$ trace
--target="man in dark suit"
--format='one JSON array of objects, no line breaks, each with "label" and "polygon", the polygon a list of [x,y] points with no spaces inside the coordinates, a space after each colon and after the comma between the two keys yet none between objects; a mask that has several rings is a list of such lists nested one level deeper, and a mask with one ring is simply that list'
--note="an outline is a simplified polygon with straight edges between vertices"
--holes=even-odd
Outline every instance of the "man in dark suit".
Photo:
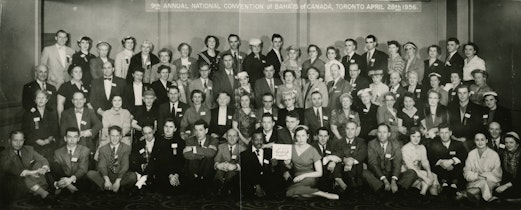
[{"label": "man in dark suit", "polygon": [[57,186],[61,189],[67,189],[69,192],[74,193],[81,189],[84,190],[88,188],[88,183],[85,175],[88,170],[90,154],[90,150],[86,147],[78,144],[80,137],[80,130],[74,127],[66,128],[66,133],[65,137],[66,145],[56,150],[54,154],[54,160],[51,164],[51,171],[53,178],[57,180]]},{"label": "man in dark suit", "polygon": [[343,93],[350,93],[352,90],[352,86],[345,80],[341,78],[340,77],[340,71],[339,73],[340,68],[338,65],[334,64],[330,66],[331,72],[331,73],[333,80],[328,82],[327,85],[329,96],[329,101],[328,105],[330,110],[334,110],[340,107],[340,103],[339,98]]},{"label": "man in dark suit", "polygon": [[111,100],[113,96],[120,95],[118,96],[123,96],[126,86],[126,82],[124,79],[113,76],[114,70],[113,63],[109,62],[105,62],[103,65],[103,78],[95,79],[92,81],[92,85],[90,95],[90,102],[94,110],[98,115],[102,116],[103,112],[111,108],[112,106]]},{"label": "man in dark suit", "polygon": [[264,67],[264,77],[259,79],[255,81],[254,90],[254,91],[256,98],[256,106],[258,107],[262,107],[263,105],[263,97],[266,93],[270,93],[274,96],[276,95],[278,86],[282,84],[283,84],[281,80],[277,78],[274,78],[275,70],[273,64],[266,64]]},{"label": "man in dark suit", "polygon": [[322,157],[322,162],[324,163],[322,166],[323,174],[318,180],[317,186],[320,190],[328,192],[332,192],[334,184],[333,172],[335,167],[329,164],[334,163],[334,159],[338,159],[335,155],[333,152],[337,146],[337,142],[334,141],[334,139],[330,139],[329,130],[325,127],[321,127],[314,131],[317,135],[317,140],[312,140],[310,145],[314,147],[319,153]]},{"label": "man in dark suit", "polygon": [[320,92],[316,91],[312,93],[311,97],[312,99],[313,107],[306,109],[304,115],[304,125],[308,126],[311,132],[312,136],[316,136],[318,128],[323,127],[329,128],[329,122],[330,110],[326,107],[322,107],[322,96]]},{"label": "man in dark suit", "polygon": [[34,68],[35,74],[35,80],[24,85],[22,95],[22,105],[24,109],[28,111],[35,107],[36,107],[35,100],[35,94],[37,90],[43,90],[49,96],[49,100],[47,104],[47,107],[53,110],[56,110],[57,91],[55,86],[51,85],[52,84],[47,83],[48,75],[48,70],[47,66],[39,64]]},{"label": "man in dark suit", "polygon": [[266,147],[271,148],[272,144],[276,142],[279,136],[277,130],[279,130],[275,128],[276,122],[273,116],[269,113],[265,113],[259,116],[261,116],[261,123],[260,121],[261,127],[257,128],[257,132],[261,132],[263,134],[265,142],[263,142],[263,147]]},{"label": "man in dark suit", "polygon": [[147,84],[143,83],[144,72],[143,69],[139,68],[134,70],[133,75],[134,80],[132,83],[128,84],[123,97],[124,97],[125,101],[123,105],[124,105],[124,108],[130,111],[130,113],[134,115],[136,111],[143,107],[144,103],[143,99],[145,95],[143,95],[145,91],[151,89],[151,87]]},{"label": "man in dark suit", "polygon": [[106,190],[116,192],[124,188],[128,189],[136,183],[136,174],[132,172],[128,171],[129,167],[129,158],[131,151],[131,147],[121,142],[122,134],[122,129],[117,126],[112,126],[108,128],[109,132],[110,143],[103,146],[99,149],[99,160],[97,164],[97,171],[92,170],[87,172],[87,177],[101,190]]},{"label": "man in dark suit", "polygon": [[13,200],[18,198],[28,192],[39,196],[47,201],[46,203],[52,204],[56,202],[50,194],[49,189],[53,189],[53,187],[48,187],[48,185],[44,175],[50,170],[48,161],[34,150],[31,146],[24,146],[24,134],[20,131],[12,131],[10,134],[9,143],[9,147],[0,152],[0,171],[3,175],[1,186],[2,192],[9,192],[6,196],[9,198],[6,200]]},{"label": "man in dark suit", "polygon": [[[231,63],[232,67],[227,67],[234,70],[235,74],[242,71],[242,65],[243,61],[247,55],[247,54],[239,50],[239,49],[241,45],[241,41],[239,36],[235,34],[230,34],[228,37],[228,41],[230,48],[229,50],[224,51],[220,53],[220,57],[223,58],[223,62],[220,63],[220,70],[227,68],[225,63],[224,59],[224,55],[228,54],[232,56],[233,63]],[[214,76],[213,80],[214,78],[215,80],[215,74]],[[221,83],[217,83],[215,84],[219,84]]]},{"label": "man in dark suit", "polygon": [[[262,106],[258,107],[256,110],[256,116],[261,116],[266,113],[268,113],[272,115],[273,118],[277,123],[278,119],[278,111],[279,113],[278,107],[274,106],[273,107],[274,101],[274,95],[273,95],[270,93],[265,93],[262,97]],[[262,119],[259,119],[259,123],[260,123]]]},{"label": "man in dark suit", "polygon": [[295,130],[300,123],[300,116],[297,112],[293,111],[289,111],[285,118],[286,123],[284,127],[279,127],[278,130],[278,138],[275,142],[275,143],[280,144],[292,144],[296,141],[294,140],[295,134]]},{"label": "man in dark suit", "polygon": [[[357,47],[357,42],[353,39],[349,38],[345,40],[345,50],[346,54],[343,58],[342,56],[341,62],[346,70],[349,70],[351,64],[357,64],[358,66],[359,67],[363,66],[365,62],[364,58],[356,53]],[[357,74],[367,79],[368,72],[365,70],[358,68],[361,71]],[[351,75],[346,73],[345,79],[349,81],[352,77]]]},{"label": "man in dark suit", "polygon": [[235,129],[230,129],[225,133],[225,138],[227,142],[219,144],[218,147],[217,153],[214,158],[214,168],[216,169],[215,180],[218,195],[238,193],[240,188],[239,183],[238,173],[240,170],[239,160],[240,158],[239,154],[247,148],[237,143],[239,138],[238,133]]},{"label": "man in dark suit", "polygon": [[400,110],[403,106],[403,97],[407,91],[401,84],[402,79],[400,73],[396,71],[394,71],[389,74],[389,92],[392,92],[395,96],[396,102],[394,106],[397,110]]},{"label": "man in dark suit", "polygon": [[98,134],[102,127],[102,123],[97,117],[93,110],[89,109],[84,106],[86,100],[82,92],[76,92],[73,96],[72,101],[75,107],[65,110],[62,114],[61,122],[60,124],[61,132],[61,136],[66,136],[66,129],[70,127],[74,127],[80,129],[80,137],[79,144],[87,147],[92,152],[96,151],[95,138]]},{"label": "man in dark suit", "polygon": [[171,70],[170,66],[164,65],[160,65],[162,66],[159,66],[157,71],[158,71],[159,78],[156,82],[155,80],[150,86],[154,91],[156,95],[157,99],[156,99],[158,104],[162,104],[166,102],[168,102],[168,91],[170,86],[172,86],[172,82],[168,81],[168,76],[172,70]]},{"label": "man in dark suit", "polygon": [[192,193],[198,194],[209,191],[214,175],[214,158],[217,152],[218,140],[208,135],[208,123],[202,119],[195,122],[194,127],[194,131],[195,135],[186,140],[186,146],[183,152],[183,154],[186,160],[186,168],[187,166],[186,174],[192,190]]},{"label": "man in dark suit", "polygon": [[[385,53],[376,49],[377,45],[378,47],[378,42],[377,38],[373,35],[368,35],[365,39],[367,52],[362,55],[362,58],[365,59],[364,66],[362,69],[367,73],[371,70],[383,70],[383,72],[388,72],[388,55]],[[368,76],[364,74],[363,76]]]},{"label": "man in dark suit", "polygon": [[447,124],[442,124],[439,128],[439,139],[433,141],[428,148],[428,157],[432,172],[436,174],[440,183],[444,189],[449,186],[455,190],[460,190],[465,188],[463,181],[463,169],[465,161],[467,157],[467,151],[462,143],[451,139],[452,132]]},{"label": "man in dark suit", "polygon": [[453,72],[460,74],[458,75],[463,75],[463,71],[464,61],[463,57],[460,55],[458,51],[460,44],[459,40],[456,38],[452,37],[447,39],[447,55],[445,61],[444,68],[445,66],[445,71],[449,74]]},{"label": "man in dark suit", "polygon": [[448,106],[448,108],[450,119],[450,127],[452,131],[452,139],[462,142],[467,150],[468,151],[472,150],[476,146],[473,140],[473,137],[476,133],[485,131],[482,121],[483,114],[485,113],[484,108],[477,104],[476,104],[469,100],[470,96],[470,91],[468,85],[461,85],[457,87],[457,92],[459,103],[453,103]]},{"label": "man in dark suit", "polygon": [[284,42],[283,41],[283,37],[279,34],[273,34],[271,39],[272,43],[272,49],[267,53],[266,58],[266,63],[269,65],[273,65],[275,72],[275,78],[281,79],[280,78],[280,72],[281,64],[284,60],[282,54],[283,46]]},{"label": "man in dark suit", "polygon": [[92,77],[92,79],[99,79],[104,77],[104,66],[103,68],[104,63],[110,62],[110,63],[114,64],[114,59],[108,57],[111,49],[111,45],[106,42],[101,42],[96,45],[98,52],[99,56],[90,60],[89,61],[90,72]]},{"label": "man in dark suit", "polygon": [[176,87],[178,86],[171,86],[169,89],[168,93],[169,101],[168,103],[161,104],[159,108],[159,116],[157,126],[160,133],[163,132],[162,129],[165,123],[167,118],[171,118],[175,121],[175,125],[178,129],[180,126],[181,120],[184,115],[185,111],[190,107],[188,105],[179,101],[179,97],[180,93],[178,88]]},{"label": "man in dark suit", "polygon": [[492,122],[488,124],[488,133],[487,137],[489,138],[488,145],[488,147],[496,151],[500,156],[506,151],[506,147],[504,138],[502,135],[502,126],[497,122]]},{"label": "man in dark suit", "polygon": [[346,79],[352,87],[351,94],[353,98],[353,104],[355,107],[361,105],[361,101],[359,97],[357,97],[358,92],[361,90],[368,88],[370,83],[368,78],[367,77],[361,76],[361,70],[360,68],[361,64],[355,63],[350,63],[346,69],[348,70],[349,79]]},{"label": "man in dark suit", "polygon": [[[267,141],[266,140],[261,132],[256,131],[252,136],[252,146],[240,153],[241,179],[241,186],[245,197],[261,197],[273,195],[275,189],[278,184],[273,180],[277,177],[274,177],[273,170],[278,162],[276,160],[272,160],[272,151],[270,148],[266,148],[263,143]],[[283,179],[276,179],[280,181]],[[283,186],[282,184],[277,186]]]},{"label": "man in dark suit", "polygon": [[363,178],[368,184],[373,191],[381,193],[386,191],[394,193],[398,192],[398,185],[407,190],[417,178],[416,173],[412,170],[408,170],[402,173],[401,174],[402,160],[401,145],[398,141],[389,139],[391,135],[389,126],[385,124],[379,124],[377,131],[377,139],[369,142],[368,145],[368,170],[365,170],[361,173]]},{"label": "man in dark suit", "polygon": [[[238,79],[236,77],[238,72],[233,65],[235,65],[234,60],[231,54],[223,54],[222,57],[223,68],[215,73],[213,76],[213,83],[219,85],[215,85],[214,90],[215,93],[226,92],[229,96],[233,96],[235,90],[239,85]],[[234,96],[231,100],[230,104],[235,104],[235,99]],[[213,94],[215,98],[212,99],[216,100],[219,94]]]},{"label": "man in dark suit", "polygon": [[129,159],[129,170],[136,173],[136,179],[137,181],[135,185],[139,190],[143,189],[148,190],[152,188],[152,185],[157,177],[156,178],[156,174],[151,173],[153,170],[151,166],[151,162],[158,156],[158,151],[164,148],[161,148],[162,145],[155,140],[154,134],[153,125],[145,125],[142,129],[144,140],[135,142],[132,147]]},{"label": "man in dark suit", "polygon": [[333,150],[333,153],[340,158],[341,162],[337,163],[331,162],[328,168],[332,167],[334,168],[333,177],[335,178],[335,182],[339,185],[341,191],[345,191],[347,188],[354,189],[361,187],[362,181],[363,164],[367,158],[367,144],[365,140],[356,136],[356,132],[358,125],[355,121],[348,121],[346,125],[346,137],[338,142]]},{"label": "man in dark suit", "polygon": [[225,141],[224,135],[228,130],[232,128],[233,117],[235,109],[229,106],[231,96],[226,92],[222,92],[218,94],[217,102],[219,106],[211,110],[210,115],[211,113],[210,126],[209,131],[212,137],[216,138],[221,142]]},{"label": "man in dark suit", "polygon": [[261,40],[255,38],[250,40],[249,44],[252,52],[249,55],[248,54],[244,60],[242,69],[247,72],[250,78],[250,83],[254,83],[258,79],[262,77],[262,73],[264,66],[267,62],[266,61],[266,56],[262,54],[262,50],[263,44]]}]

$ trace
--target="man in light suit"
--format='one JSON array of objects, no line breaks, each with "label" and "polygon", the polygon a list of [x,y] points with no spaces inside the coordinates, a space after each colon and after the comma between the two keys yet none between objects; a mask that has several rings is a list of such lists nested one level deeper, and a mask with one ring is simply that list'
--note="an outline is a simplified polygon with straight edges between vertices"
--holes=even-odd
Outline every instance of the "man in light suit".
[{"label": "man in light suit", "polygon": [[114,70],[113,63],[109,62],[103,63],[103,78],[93,79],[92,84],[90,95],[90,102],[94,110],[98,115],[102,116],[103,112],[111,108],[112,106],[111,100],[113,96],[123,96],[125,91],[126,86],[126,82],[124,79],[113,76]]},{"label": "man in light suit", "polygon": [[66,189],[70,192],[75,194],[79,189],[84,190],[89,186],[85,175],[87,173],[89,164],[90,150],[86,147],[78,144],[80,137],[80,130],[75,127],[66,128],[66,133],[65,137],[66,145],[56,150],[54,154],[54,160],[51,164],[51,172],[54,179],[58,180],[57,185],[59,189]]},{"label": "man in light suit", "polygon": [[283,41],[283,37],[279,34],[273,34],[271,39],[272,43],[272,50],[269,51],[266,56],[266,63],[270,65],[273,65],[275,72],[275,77],[279,79],[280,75],[280,71],[281,65],[284,60],[281,52],[283,48],[282,48],[284,43]]},{"label": "man in light suit", "polygon": [[322,96],[320,92],[316,91],[311,94],[313,106],[305,110],[304,117],[304,125],[308,126],[311,132],[312,136],[314,136],[318,133],[315,132],[321,127],[325,127],[330,128],[329,124],[330,110],[326,107],[322,107]]},{"label": "man in light suit", "polygon": [[216,156],[214,158],[214,167],[216,170],[215,179],[217,191],[219,195],[225,194],[238,193],[239,187],[239,180],[237,176],[240,170],[239,159],[240,159],[239,154],[246,149],[246,148],[238,143],[238,132],[234,129],[229,129],[225,135],[226,143],[219,144]]},{"label": "man in light suit", "polygon": [[30,146],[24,146],[24,134],[20,131],[12,131],[10,134],[9,143],[9,147],[4,150],[0,153],[0,172],[3,174],[1,186],[1,192],[9,192],[7,196],[9,200],[15,199],[29,191],[33,194],[39,196],[46,201],[46,203],[52,204],[56,202],[49,192],[54,187],[49,187],[45,178],[45,174],[50,171],[49,164],[45,158],[39,154]]},{"label": "man in light suit", "polygon": [[57,91],[56,88],[47,81],[49,73],[47,66],[40,64],[34,68],[35,74],[35,80],[24,85],[23,89],[22,98],[22,105],[24,109],[28,111],[36,106],[35,99],[35,94],[37,90],[44,90],[48,96],[49,100],[46,106],[51,109],[56,110]]},{"label": "man in light suit", "polygon": [[71,47],[65,46],[69,38],[69,34],[63,30],[58,30],[55,35],[56,44],[48,46],[43,49],[40,61],[40,64],[48,66],[49,71],[49,75],[48,82],[58,88],[65,82],[70,80],[67,70],[69,65],[72,61],[72,57],[75,52]]},{"label": "man in light suit", "polygon": [[416,173],[410,169],[402,173],[401,174],[402,160],[401,145],[398,141],[389,139],[391,135],[389,126],[385,124],[379,124],[377,131],[377,139],[369,142],[368,147],[368,169],[362,172],[362,177],[368,184],[371,189],[381,195],[384,192],[389,192],[394,193],[398,192],[398,185],[407,190],[417,178]]},{"label": "man in light suit", "polygon": [[331,69],[331,73],[333,80],[327,83],[328,90],[329,94],[329,101],[328,105],[330,110],[334,110],[340,107],[340,103],[339,98],[343,93],[350,93],[352,90],[352,86],[345,80],[341,78],[340,77],[340,68],[337,64],[333,64],[330,68]]},{"label": "man in light suit", "polygon": [[[238,70],[237,72],[235,65],[234,60],[231,54],[223,54],[222,57],[223,68],[222,68],[213,75],[213,82],[218,85],[215,86],[214,93],[226,92],[230,96],[234,96],[234,91],[239,85],[238,79],[236,79]],[[231,104],[235,104],[235,97],[232,97],[230,103]],[[216,100],[219,94],[213,94],[215,98],[212,100]]]},{"label": "man in light suit", "polygon": [[95,151],[96,147],[94,138],[97,136],[99,131],[102,127],[102,123],[97,117],[93,110],[85,107],[85,102],[86,100],[84,94],[81,92],[76,92],[73,96],[72,100],[74,107],[66,110],[62,113],[61,124],[60,122],[61,132],[61,136],[66,136],[66,129],[70,127],[74,127],[80,129],[80,137],[79,144],[85,146],[90,149],[91,152]]},{"label": "man in light suit", "polygon": [[231,48],[227,50],[220,53],[220,57],[223,58],[223,62],[220,63],[220,70],[226,68],[226,64],[224,60],[224,55],[228,54],[232,56],[233,63],[231,68],[233,68],[236,74],[237,73],[242,71],[242,63],[247,54],[239,50],[239,49],[241,45],[241,41],[239,36],[235,34],[230,34],[228,37],[228,42],[230,47]]},{"label": "man in light suit", "polygon": [[[365,59],[364,66],[362,69],[367,73],[371,70],[383,70],[384,72],[388,72],[388,55],[385,53],[376,49],[377,45],[378,47],[378,42],[377,38],[373,35],[368,35],[365,39],[367,52],[362,55],[362,58]],[[369,76],[367,75],[362,75],[365,76]]]},{"label": "man in light suit", "polygon": [[199,194],[203,192],[207,192],[214,176],[214,158],[217,152],[218,140],[208,135],[208,124],[202,119],[195,122],[194,127],[195,135],[186,140],[186,146],[183,150],[183,154],[186,160],[186,167],[187,165],[186,175],[192,189],[192,193]]},{"label": "man in light suit", "polygon": [[263,98],[266,93],[270,93],[274,96],[276,96],[277,88],[279,85],[283,84],[281,80],[278,78],[274,78],[275,72],[275,70],[273,64],[266,64],[263,71],[264,73],[264,77],[257,80],[254,85],[254,91],[256,98],[256,106],[258,107],[262,107],[263,105]]},{"label": "man in light suit", "polygon": [[[353,39],[349,38],[345,40],[345,50],[346,56],[342,57],[341,62],[346,70],[348,70],[350,65],[353,64],[358,64],[359,68],[360,67],[365,63],[363,57],[356,53],[357,47],[357,42]],[[368,79],[367,74],[368,72],[362,69],[358,69],[361,71],[361,75]],[[350,74],[346,73],[345,79],[349,81],[351,78]]]},{"label": "man in light suit", "polygon": [[[200,77],[191,81],[189,85],[189,91],[191,94],[193,90],[198,90],[202,91],[205,95],[207,100],[203,101],[203,105],[210,109],[214,108],[215,104],[214,100],[213,99],[213,82],[209,79],[210,69],[209,65],[208,65],[203,62],[199,67]],[[191,100],[190,99],[188,104],[192,104]]]},{"label": "man in light suit", "polygon": [[92,170],[87,172],[87,177],[101,190],[106,190],[115,192],[119,191],[121,187],[128,188],[132,186],[136,181],[136,174],[132,172],[128,171],[129,167],[129,158],[131,151],[131,147],[121,142],[122,134],[122,129],[117,126],[110,126],[109,131],[110,143],[103,146],[99,149],[99,160],[97,166],[97,171]]},{"label": "man in light suit", "polygon": [[112,62],[110,63],[114,64],[114,59],[108,57],[111,49],[111,45],[109,43],[105,42],[101,42],[96,45],[98,52],[99,57],[94,58],[89,61],[90,71],[93,80],[94,79],[98,79],[104,77],[103,64],[107,62]]}]

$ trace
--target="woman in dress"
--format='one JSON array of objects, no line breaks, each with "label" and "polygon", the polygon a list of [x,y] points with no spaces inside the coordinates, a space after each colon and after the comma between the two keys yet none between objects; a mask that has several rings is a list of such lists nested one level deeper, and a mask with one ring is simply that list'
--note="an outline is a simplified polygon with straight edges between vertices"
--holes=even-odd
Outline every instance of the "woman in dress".
[{"label": "woman in dress", "polygon": [[511,112],[508,108],[501,106],[497,104],[498,100],[498,93],[491,91],[483,93],[483,99],[486,107],[486,111],[484,115],[483,114],[484,125],[488,125],[492,122],[498,122],[501,126],[502,130],[507,131],[511,131],[512,127],[512,116]]},{"label": "woman in dress", "polygon": [[[309,59],[305,60],[302,64],[302,75],[308,76],[307,75],[307,70],[312,66],[316,68],[319,72],[320,78],[324,79],[325,73],[325,63],[319,58],[322,54],[320,49],[317,45],[311,44],[310,46],[309,44],[307,51],[308,51]],[[303,78],[306,79],[308,78]]]},{"label": "woman in dress", "polygon": [[107,110],[108,111],[103,112],[102,119],[102,124],[103,126],[102,131],[102,135],[101,140],[99,144],[99,147],[109,143],[109,133],[108,128],[112,126],[119,126],[122,130],[122,137],[121,142],[127,143],[126,144],[131,146],[131,140],[129,135],[131,131],[131,122],[133,117],[128,110],[122,108],[123,101],[121,96],[116,95],[111,98],[112,105],[111,109]]},{"label": "woman in dress", "polygon": [[242,108],[241,107],[241,103],[242,103],[240,98],[245,95],[249,96],[250,97],[250,101],[254,101],[255,98],[254,91],[249,82],[249,76],[247,72],[243,71],[244,72],[239,72],[237,75],[239,82],[239,87],[237,87],[234,91],[235,105],[236,109]]},{"label": "woman in dress", "polygon": [[476,148],[470,151],[466,160],[465,163],[463,175],[467,183],[468,181],[466,190],[457,193],[457,199],[460,199],[464,197],[477,199],[481,198],[488,202],[498,199],[491,194],[495,191],[493,190],[501,183],[502,173],[501,162],[498,154],[487,146],[488,140],[485,135],[481,133],[477,133],[474,140],[476,145]]},{"label": "woman in dress", "polygon": [[446,106],[448,105],[448,92],[443,89],[440,85],[441,80],[442,76],[440,74],[436,73],[431,73],[428,75],[429,81],[430,86],[429,84],[430,89],[428,90],[433,90],[438,92],[440,95],[440,104]]},{"label": "woman in dress", "polygon": [[474,79],[474,84],[471,84],[469,88],[470,92],[470,100],[475,103],[479,105],[484,106],[485,105],[483,99],[483,94],[487,92],[493,91],[491,87],[487,84],[488,73],[486,71],[477,69],[471,72]]},{"label": "woman in dress", "polygon": [[439,61],[439,56],[441,52],[441,48],[437,45],[432,45],[428,47],[428,59],[424,61],[424,69],[425,67],[424,73],[425,77],[419,79],[422,79],[422,84],[429,84],[430,77],[429,79],[428,75],[432,73],[436,73],[440,75],[441,75],[440,82],[440,86],[444,86],[445,84],[450,82],[449,79],[450,75],[449,74],[444,68],[444,64],[440,59]]},{"label": "woman in dress", "polygon": [[[340,63],[339,59],[341,58],[340,55],[339,49],[336,48],[332,46],[328,46],[330,47],[327,47],[326,52],[327,61],[324,66],[325,74],[324,79],[326,83],[334,79],[332,77],[331,75],[330,68],[333,63],[337,63],[336,64]],[[339,71],[340,73],[340,78],[344,79],[346,74],[346,71],[344,65],[339,65],[340,69]]]},{"label": "woman in dress", "polygon": [[289,92],[293,92],[295,95],[296,102],[295,106],[299,108],[303,107],[303,102],[302,91],[294,82],[296,75],[295,71],[287,70],[283,72],[284,84],[278,86],[278,89],[276,95],[276,103],[279,108],[280,109],[284,109],[285,107],[282,100],[282,95],[285,93]]},{"label": "woman in dress", "polygon": [[388,46],[389,57],[388,60],[388,70],[387,74],[389,75],[393,72],[397,72],[404,78],[405,78],[404,71],[405,63],[402,57],[401,56],[400,50],[401,46],[397,41],[393,40],[387,42]]},{"label": "woman in dress", "polygon": [[300,48],[296,47],[295,45],[291,45],[286,49],[287,55],[287,59],[283,61],[281,65],[280,76],[280,78],[284,78],[283,74],[285,70],[291,70],[293,71],[302,70],[301,64],[299,58],[300,60],[301,53]]},{"label": "woman in dress", "polygon": [[187,67],[183,66],[181,66],[181,68],[179,70],[179,79],[173,83],[178,87],[179,91],[179,101],[184,102],[182,103],[188,104],[188,97],[190,96],[189,89],[189,84],[191,81],[191,79],[189,77],[189,71]]},{"label": "woman in dress", "polygon": [[373,70],[369,71],[369,73],[370,78],[371,76],[372,82],[369,88],[370,88],[373,95],[372,102],[377,105],[379,106],[383,105],[384,99],[383,97],[385,93],[389,92],[389,87],[383,83],[382,78],[383,80],[383,70]]},{"label": "woman in dress", "polygon": [[219,64],[220,58],[219,53],[221,53],[217,50],[216,50],[219,46],[219,40],[216,36],[210,35],[209,35],[205,38],[204,42],[206,47],[206,50],[198,54],[199,58],[198,59],[198,63],[203,63],[203,62],[209,65],[210,69],[210,74],[209,79],[213,78],[213,74],[219,69]]},{"label": "woman in dress", "polygon": [[372,103],[372,94],[371,89],[367,88],[359,91],[357,94],[360,99],[361,103],[356,109],[357,113],[359,113],[360,123],[361,127],[359,137],[368,140],[373,139],[376,134],[376,129],[378,124],[377,119],[377,114],[378,106]]},{"label": "woman in dress", "polygon": [[396,97],[394,93],[390,92],[384,94],[383,99],[384,97],[384,104],[379,107],[377,111],[377,118],[378,124],[382,124],[382,123],[387,125],[391,128],[390,133],[391,131],[391,135],[390,139],[392,139],[397,140],[398,132],[398,120],[396,107],[395,109],[394,106],[396,102]]},{"label": "woman in dress", "polygon": [[423,113],[424,119],[421,121],[423,129],[422,128],[422,133],[426,138],[433,139],[439,132],[439,127],[440,125],[449,123],[449,117],[447,108],[439,103],[441,95],[436,90],[431,90],[427,93],[428,101],[428,105],[423,109]]},{"label": "woman in dress", "polygon": [[[91,37],[83,36],[77,42],[79,49],[72,57],[72,61],[71,66],[80,66],[81,68],[85,73],[84,77],[82,79],[83,84],[85,84],[85,87],[90,89],[90,85],[92,80],[92,76],[90,72],[89,60],[94,58],[97,57],[90,53],[90,52],[92,45],[92,41]],[[117,73],[116,76],[118,76]]]},{"label": "woman in dress", "polygon": [[180,58],[177,59],[173,61],[173,63],[176,67],[176,69],[180,72],[182,67],[185,67],[188,71],[188,78],[193,79],[198,78],[199,76],[199,71],[196,58],[190,57],[192,52],[192,48],[189,44],[185,43],[182,43],[178,45],[177,49],[180,54]]},{"label": "woman in dress", "polygon": [[418,73],[416,72],[409,72],[409,73],[407,76],[408,85],[403,88],[407,90],[407,91],[413,94],[418,105],[418,108],[422,107],[425,99],[422,92],[424,91],[422,85],[421,86],[418,82]]},{"label": "woman in dress", "polygon": [[78,92],[82,92],[86,97],[86,103],[88,103],[88,107],[90,105],[88,97],[89,91],[87,87],[85,87],[82,81],[83,75],[82,66],[70,66],[68,70],[71,80],[68,82],[63,83],[60,87],[58,91],[57,100],[57,112],[60,119],[63,111],[73,107],[72,100],[74,93]]},{"label": "woman in dress", "polygon": [[[422,60],[421,60],[418,52],[417,51],[417,47],[414,43],[410,42],[407,42],[403,47],[406,52],[405,61],[405,71],[404,69],[405,76],[410,72],[414,71],[418,73],[418,80],[423,79],[424,75],[424,64]],[[407,85],[408,84],[403,84],[403,86]]]},{"label": "woman in dress", "polygon": [[131,36],[126,36],[128,37],[124,37],[121,41],[121,45],[122,44],[124,49],[120,52],[116,54],[115,61],[115,68],[114,75],[121,78],[126,78],[127,76],[128,71],[131,59],[132,58],[136,43],[137,42],[135,38]]},{"label": "woman in dress", "polygon": [[508,132],[505,137],[505,145],[506,151],[500,155],[503,174],[501,185],[495,189],[498,196],[503,199],[517,199],[521,198],[521,168],[519,168],[521,163],[521,149],[518,147],[521,143],[519,136],[516,132]]},{"label": "woman in dress", "polygon": [[[341,109],[331,110],[330,122],[331,130],[337,140],[340,140],[346,137],[345,131],[345,127],[348,121],[353,121],[357,123],[357,125],[361,125],[361,122],[358,113],[351,108],[353,101],[351,94],[347,93],[343,93],[339,98],[341,105]],[[357,129],[357,134],[361,131],[359,126]]]},{"label": "woman in dress", "polygon": [[429,161],[427,157],[427,151],[424,145],[420,144],[421,138],[421,133],[419,127],[412,127],[409,133],[410,141],[402,147],[403,164],[402,171],[409,170],[415,171],[418,178],[412,185],[420,190],[420,194],[425,196],[429,192],[430,194],[435,196],[438,195],[440,189],[440,185],[437,178],[437,175],[432,172],[430,166]]},{"label": "woman in dress", "polygon": [[308,77],[309,81],[305,84],[303,88],[304,102],[304,109],[308,108],[313,107],[311,98],[312,93],[318,91],[322,96],[322,107],[327,107],[328,105],[329,99],[329,95],[326,84],[322,81],[319,80],[319,73],[317,69],[313,67],[312,67],[308,69]]},{"label": "woman in dress", "polygon": [[416,127],[420,127],[423,116],[422,112],[414,105],[416,104],[414,94],[408,92],[403,95],[403,105],[402,103],[403,108],[399,110],[397,115],[398,119],[399,130],[402,135],[400,135],[400,140],[402,140],[402,143],[407,142],[408,138],[406,135],[410,132],[411,128]]},{"label": "woman in dress", "polygon": [[258,126],[257,123],[257,118],[262,116],[255,116],[255,109],[252,108],[252,100],[249,95],[245,94],[240,97],[240,106],[235,113],[233,118],[232,127],[237,130],[239,135],[239,139],[241,140],[241,144],[248,145],[251,140],[253,133]]},{"label": "woman in dress", "polygon": [[25,144],[32,146],[34,150],[49,160],[53,160],[54,151],[56,148],[57,143],[60,143],[58,124],[58,117],[56,111],[46,106],[49,99],[49,96],[45,90],[36,90],[34,99],[36,106],[27,111],[25,109],[22,119],[22,130],[25,135]]},{"label": "woman in dress", "polygon": [[152,71],[151,69],[150,74],[145,74],[144,77],[143,82],[146,83],[152,83],[158,80],[160,76],[159,77],[158,68],[161,66],[169,66],[170,68],[171,69],[167,79],[169,82],[176,81],[178,78],[178,74],[177,67],[171,63],[172,57],[173,54],[171,50],[166,48],[162,48],[158,53],[159,58],[160,62],[152,66]]},{"label": "woman in dress", "polygon": [[326,198],[332,200],[338,200],[339,196],[335,194],[324,192],[316,188],[318,179],[323,175],[323,170],[321,158],[322,158],[318,152],[314,147],[307,143],[309,138],[309,131],[304,127],[298,127],[295,131],[295,137],[296,141],[292,148],[291,160],[284,160],[285,166],[293,172],[293,184],[289,186],[286,192],[286,197],[313,197],[317,196]]}]

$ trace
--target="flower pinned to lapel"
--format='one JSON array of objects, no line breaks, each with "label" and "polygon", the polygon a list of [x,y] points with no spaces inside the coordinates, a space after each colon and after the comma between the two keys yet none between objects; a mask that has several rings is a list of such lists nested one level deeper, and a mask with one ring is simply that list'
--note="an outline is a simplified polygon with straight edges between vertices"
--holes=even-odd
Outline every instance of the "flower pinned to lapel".
[{"label": "flower pinned to lapel", "polygon": [[447,66],[451,66],[451,65],[450,61],[446,61],[445,65]]},{"label": "flower pinned to lapel", "polygon": [[242,59],[244,58],[240,55],[236,56],[239,58],[237,59]]},{"label": "flower pinned to lapel", "polygon": [[81,58],[85,58],[86,55],[82,53],[80,56]]},{"label": "flower pinned to lapel", "polygon": [[266,63],[266,61],[264,60],[260,61],[263,63]]},{"label": "flower pinned to lapel", "polygon": [[351,58],[350,63],[355,63],[355,61],[356,60],[352,59]]},{"label": "flower pinned to lapel", "polygon": [[438,63],[434,63],[433,66],[438,66]]},{"label": "flower pinned to lapel", "polygon": [[466,118],[470,118],[471,116],[471,114],[467,113],[465,113],[464,117]]},{"label": "flower pinned to lapel", "polygon": [[371,60],[370,61],[374,63],[375,62],[375,58],[371,58]]},{"label": "flower pinned to lapel", "polygon": [[34,107],[29,110],[34,113],[36,110]]}]

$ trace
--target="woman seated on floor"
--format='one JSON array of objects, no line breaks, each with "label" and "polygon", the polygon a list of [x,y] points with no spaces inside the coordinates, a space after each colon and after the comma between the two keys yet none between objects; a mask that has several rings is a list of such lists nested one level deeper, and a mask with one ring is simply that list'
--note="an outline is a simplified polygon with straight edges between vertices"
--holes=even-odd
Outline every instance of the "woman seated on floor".
[{"label": "woman seated on floor", "polygon": [[521,150],[519,146],[521,142],[519,136],[516,132],[508,132],[505,137],[505,146],[506,150],[501,154],[501,164],[503,172],[503,178],[499,187],[497,187],[495,191],[500,198],[507,199],[521,199],[521,177],[519,165],[521,164]]}]

